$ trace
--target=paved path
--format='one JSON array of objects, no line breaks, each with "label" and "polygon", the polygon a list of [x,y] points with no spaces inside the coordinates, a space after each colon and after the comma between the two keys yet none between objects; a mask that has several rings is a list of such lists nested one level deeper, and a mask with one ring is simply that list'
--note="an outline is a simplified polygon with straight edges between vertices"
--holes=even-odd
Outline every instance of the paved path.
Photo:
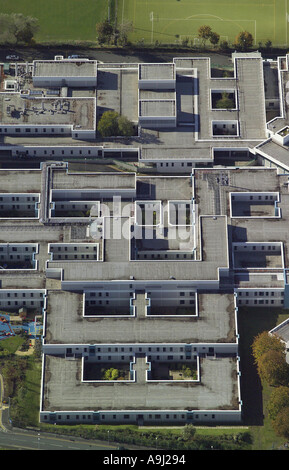
[{"label": "paved path", "polygon": [[7,432],[7,430],[4,425],[2,421],[2,411],[9,408],[9,406],[4,404],[3,405],[4,391],[4,384],[3,377],[0,373],[0,428],[2,431]]}]

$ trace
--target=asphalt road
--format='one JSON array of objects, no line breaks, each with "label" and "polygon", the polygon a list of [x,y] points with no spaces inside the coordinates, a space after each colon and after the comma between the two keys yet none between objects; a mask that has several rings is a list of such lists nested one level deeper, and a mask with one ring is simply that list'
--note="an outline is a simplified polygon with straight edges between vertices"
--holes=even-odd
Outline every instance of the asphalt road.
[{"label": "asphalt road", "polygon": [[0,432],[0,449],[23,450],[70,450],[68,451],[77,450],[116,450],[119,445],[112,443],[112,444],[99,441],[95,441],[65,436],[48,434],[48,433],[20,430],[13,430],[6,432]]},{"label": "asphalt road", "polygon": [[0,61],[5,63],[7,55],[16,55],[20,57],[20,60],[26,61],[30,61],[38,59],[54,59],[54,55],[63,55],[65,58],[72,54],[76,54],[82,57],[98,60],[102,62],[127,62],[131,63],[136,62],[166,62],[170,61],[175,57],[185,56],[189,57],[204,56],[210,56],[214,65],[227,65],[231,64],[231,54],[208,53],[202,52],[179,52],[176,50],[173,52],[164,52],[153,50],[136,51],[120,50],[108,50],[94,49],[90,48],[86,50],[82,48],[78,49],[77,48],[71,49],[67,47],[60,48],[49,46],[51,47],[21,48],[11,48],[2,46],[0,49]]}]

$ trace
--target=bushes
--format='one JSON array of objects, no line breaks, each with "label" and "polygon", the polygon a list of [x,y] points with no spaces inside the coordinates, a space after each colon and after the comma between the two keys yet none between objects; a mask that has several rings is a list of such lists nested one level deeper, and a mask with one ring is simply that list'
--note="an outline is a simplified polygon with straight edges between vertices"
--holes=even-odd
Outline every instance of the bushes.
[{"label": "bushes", "polygon": [[[66,434],[82,437],[82,438],[107,441],[108,439],[108,428],[109,430],[109,441],[122,444],[129,444],[166,450],[170,449],[175,450],[235,450],[248,449],[251,442],[251,437],[248,432],[233,434],[224,434],[216,436],[205,435],[199,435],[195,433],[195,429],[191,424],[184,427],[182,434],[176,433],[169,430],[160,431],[140,430],[135,426],[116,426],[115,428],[104,426],[55,426],[50,428],[53,433]],[[185,432],[188,428],[189,432]],[[47,430],[47,425],[44,429]]]}]

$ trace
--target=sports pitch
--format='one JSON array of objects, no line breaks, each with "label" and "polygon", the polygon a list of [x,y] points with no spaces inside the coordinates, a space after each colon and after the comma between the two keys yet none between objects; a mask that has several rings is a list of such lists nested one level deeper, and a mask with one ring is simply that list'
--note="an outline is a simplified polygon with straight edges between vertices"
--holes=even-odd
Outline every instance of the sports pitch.
[{"label": "sports pitch", "polygon": [[220,34],[221,40],[226,40],[232,43],[239,32],[246,30],[252,33],[256,47],[270,39],[275,46],[287,46],[289,38],[288,34],[289,0],[139,0],[0,0],[0,13],[21,13],[39,18],[40,30],[36,37],[37,42],[56,41],[96,41],[96,23],[106,19],[109,12],[112,18],[116,16],[118,25],[127,21],[131,21],[135,30],[128,37],[134,43],[142,40],[145,44],[153,44],[157,41],[163,44],[181,43],[182,40],[188,38],[191,43],[198,45],[198,28],[202,25],[206,24],[211,26],[212,30]]},{"label": "sports pitch", "polygon": [[161,43],[174,43],[186,38],[198,45],[198,28],[205,24],[211,26],[212,30],[220,34],[222,40],[233,42],[240,31],[248,31],[253,35],[255,44],[264,43],[270,39],[274,45],[288,45],[288,0],[177,0],[118,0],[118,22],[125,20],[133,20],[134,32],[130,37],[133,42],[142,40],[146,43],[153,43],[157,40]]}]

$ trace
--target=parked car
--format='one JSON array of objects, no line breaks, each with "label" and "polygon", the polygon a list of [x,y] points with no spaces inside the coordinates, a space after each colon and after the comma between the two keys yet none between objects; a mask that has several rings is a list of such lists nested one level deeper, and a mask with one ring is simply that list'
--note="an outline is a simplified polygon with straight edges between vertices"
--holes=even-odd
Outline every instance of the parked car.
[{"label": "parked car", "polygon": [[7,57],[6,55],[6,60],[19,60],[19,56],[15,55],[8,55]]},{"label": "parked car", "polygon": [[69,58],[67,59],[78,59],[79,57],[79,55],[72,55],[67,57]]}]

